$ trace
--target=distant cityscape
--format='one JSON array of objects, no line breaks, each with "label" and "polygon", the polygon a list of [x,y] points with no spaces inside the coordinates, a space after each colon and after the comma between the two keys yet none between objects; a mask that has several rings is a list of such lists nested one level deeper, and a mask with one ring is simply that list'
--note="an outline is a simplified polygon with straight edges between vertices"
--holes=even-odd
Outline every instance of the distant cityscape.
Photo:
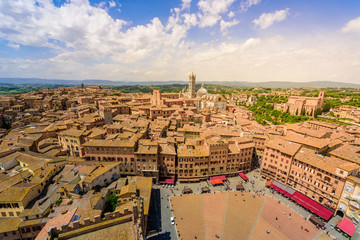
[{"label": "distant cityscape", "polygon": [[[307,231],[311,228],[312,233],[341,238],[353,235],[360,220],[359,210],[360,182],[360,107],[359,90],[325,89],[265,89],[261,88],[241,89],[222,87],[207,89],[204,83],[198,89],[195,74],[190,72],[187,86],[177,92],[170,93],[155,89],[150,93],[128,93],[99,86],[86,86],[82,84],[77,87],[46,88],[21,94],[0,96],[1,120],[0,169],[0,239],[91,239],[118,236],[113,239],[188,239],[193,236],[210,234],[206,223],[204,232],[199,228],[186,231],[188,222],[181,219],[197,213],[196,209],[184,215],[188,210],[185,195],[192,196],[194,205],[198,194],[210,194],[214,192],[230,209],[237,208],[237,204],[227,202],[237,198],[236,191],[246,199],[258,196],[259,204],[278,204],[274,201],[283,202],[295,219],[303,214]],[[230,230],[223,230],[216,236],[233,236]],[[305,239],[312,239],[314,236],[299,228]],[[291,239],[292,235],[281,229],[275,229]],[[257,214],[265,214],[267,210],[256,207]],[[260,229],[261,224],[254,221],[253,226]],[[222,192],[227,194],[227,200],[222,200]],[[349,219],[349,223],[338,223],[343,219]],[[271,230],[267,229],[261,233],[270,234]],[[344,224],[354,229],[349,232]],[[203,222],[210,221],[204,216]]]}]

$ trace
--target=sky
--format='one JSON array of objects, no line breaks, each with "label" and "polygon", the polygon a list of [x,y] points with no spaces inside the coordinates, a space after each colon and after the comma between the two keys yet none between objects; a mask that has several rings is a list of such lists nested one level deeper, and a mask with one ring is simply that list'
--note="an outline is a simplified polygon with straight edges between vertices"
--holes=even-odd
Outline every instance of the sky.
[{"label": "sky", "polygon": [[26,78],[63,79],[75,80],[94,79],[129,81],[186,81],[188,72],[194,72],[199,82],[214,81],[247,81],[252,82],[275,81],[305,82],[312,81],[333,81],[355,83],[360,83],[360,0],[112,0],[108,1],[92,0],[0,0],[0,77]]}]

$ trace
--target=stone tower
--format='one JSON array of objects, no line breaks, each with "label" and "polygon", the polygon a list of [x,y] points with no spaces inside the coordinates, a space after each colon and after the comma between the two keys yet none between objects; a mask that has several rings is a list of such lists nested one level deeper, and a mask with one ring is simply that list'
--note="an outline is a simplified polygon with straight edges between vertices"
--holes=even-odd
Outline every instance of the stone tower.
[{"label": "stone tower", "polygon": [[99,113],[100,111],[100,115],[104,118],[105,124],[111,124],[113,123],[112,114],[112,110],[111,108],[101,107]]},{"label": "stone tower", "polygon": [[193,73],[189,74],[189,89],[188,94],[189,92],[189,98],[194,98],[196,96],[195,93],[196,76],[193,72],[192,72]]}]

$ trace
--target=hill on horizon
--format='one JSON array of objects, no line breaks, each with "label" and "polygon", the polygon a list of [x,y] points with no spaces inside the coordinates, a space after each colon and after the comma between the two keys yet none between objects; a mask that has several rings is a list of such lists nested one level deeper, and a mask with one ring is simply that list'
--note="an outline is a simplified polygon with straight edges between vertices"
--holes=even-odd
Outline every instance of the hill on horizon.
[{"label": "hill on horizon", "polygon": [[[87,86],[101,85],[106,86],[116,86],[153,85],[159,85],[182,84],[187,84],[187,81],[141,81],[137,82],[133,81],[122,81],[100,80],[95,79],[75,80],[53,79],[29,78],[0,78],[0,85],[28,84],[42,84],[65,85],[76,85],[80,86],[82,82]],[[199,81],[201,83],[215,84],[220,85],[232,87],[245,87],[250,88],[254,87],[273,88],[360,88],[360,84],[328,81],[295,82],[279,81],[257,82],[235,81],[207,81],[203,82]]]}]

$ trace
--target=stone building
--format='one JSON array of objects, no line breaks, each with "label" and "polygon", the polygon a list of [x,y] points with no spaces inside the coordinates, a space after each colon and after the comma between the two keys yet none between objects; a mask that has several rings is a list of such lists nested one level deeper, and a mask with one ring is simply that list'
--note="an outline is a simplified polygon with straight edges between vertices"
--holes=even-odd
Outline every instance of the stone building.
[{"label": "stone building", "polygon": [[219,137],[212,137],[204,140],[200,138],[189,140],[184,144],[178,146],[178,163],[177,172],[179,181],[195,181],[209,178],[207,177],[222,174],[231,175],[235,175],[239,172],[248,172],[251,168],[254,150],[254,143],[249,139],[240,138],[226,139],[226,140]]},{"label": "stone building", "polygon": [[291,164],[295,155],[301,147],[301,145],[297,143],[290,142],[282,139],[275,139],[266,142],[261,167],[261,175],[269,179],[274,179],[284,184],[287,183],[290,171]]},{"label": "stone building", "polygon": [[334,211],[338,205],[347,177],[357,175],[360,166],[356,164],[344,161],[344,160],[334,157],[321,156],[314,151],[303,147],[297,153],[294,157],[294,161],[292,162],[290,174],[287,184],[303,194]]},{"label": "stone building", "polygon": [[290,96],[287,103],[276,104],[274,105],[274,109],[284,111],[288,111],[290,114],[295,115],[300,115],[304,114],[305,115],[314,116],[315,112],[317,109],[321,109],[323,105],[325,97],[325,91],[320,91],[319,96],[317,97],[310,97],[294,96]]}]

